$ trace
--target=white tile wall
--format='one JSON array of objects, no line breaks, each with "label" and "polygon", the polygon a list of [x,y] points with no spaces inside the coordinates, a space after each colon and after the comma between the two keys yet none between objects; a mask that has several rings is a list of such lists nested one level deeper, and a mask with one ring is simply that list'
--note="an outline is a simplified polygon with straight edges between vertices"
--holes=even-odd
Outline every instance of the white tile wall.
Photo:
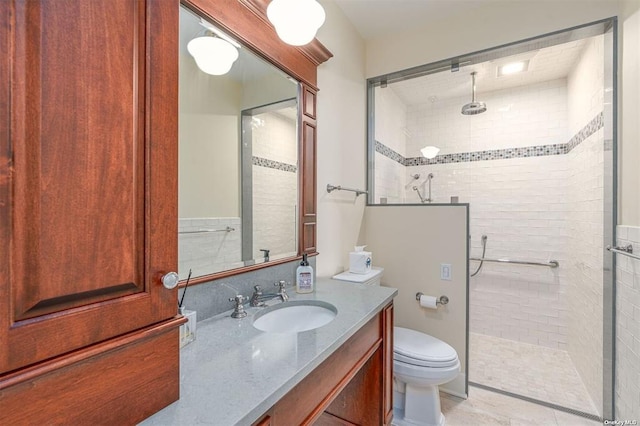
[{"label": "white tile wall", "polygon": [[260,249],[268,249],[272,259],[279,255],[296,253],[297,233],[297,183],[298,177],[297,173],[290,172],[253,165],[253,259],[260,259],[264,256]]},{"label": "white tile wall", "polygon": [[381,198],[387,198],[387,204],[401,203],[405,202],[405,186],[409,181],[404,182],[405,171],[405,167],[397,162],[381,154],[376,152],[375,157],[375,188],[374,193],[375,199],[374,203],[380,203]]},{"label": "white tile wall", "polygon": [[[568,172],[566,155],[409,167],[408,173],[435,174],[432,183],[432,196],[435,202],[449,202],[451,196],[458,196],[460,202],[470,203],[471,257],[482,257],[481,236],[488,235],[486,257],[546,262],[555,259],[562,265],[557,269],[521,265],[485,263],[481,272],[471,280],[470,315],[471,331],[554,348],[566,349],[568,328],[564,294],[567,290],[566,283],[568,256],[566,250],[567,232],[567,213],[566,186],[558,183],[565,181]],[[405,197],[419,199],[412,190]],[[470,268],[473,272],[479,263],[472,261]],[[426,186],[420,189],[427,192]]]},{"label": "white tile wall", "polygon": [[[571,261],[568,265],[569,271],[567,299],[569,316],[569,344],[568,351],[595,405],[600,411],[602,404],[603,370],[602,366],[603,336],[603,290],[604,158],[604,130],[602,128],[568,153],[569,168],[567,197],[571,205],[568,218],[569,230],[568,250],[571,255]],[[577,64],[568,77],[568,139],[604,110],[604,70],[603,35],[588,40]]]},{"label": "white tile wall", "polygon": [[[636,260],[623,255],[616,255],[616,307],[616,373],[616,419],[621,420],[640,419],[640,260]],[[623,245],[632,244],[636,253],[640,251],[640,227],[617,226],[617,245]]]},{"label": "white tile wall", "polygon": [[517,147],[535,146],[567,142],[567,79],[558,79],[541,83],[484,93],[481,100],[487,104],[487,112],[474,116],[465,116],[460,113],[462,106],[471,100],[467,97],[460,97],[438,101],[434,103],[428,102],[408,108],[407,124],[409,131],[406,149],[407,157],[420,157],[419,149],[427,145],[435,145],[441,149],[440,154],[467,152]]},{"label": "white tile wall", "polygon": [[[241,257],[241,219],[237,217],[231,218],[200,218],[178,219],[178,261],[178,272],[181,279],[186,279],[190,268],[192,270],[192,278],[224,270],[242,266]],[[224,229],[228,226],[235,229],[231,232],[212,232],[183,234],[179,232],[186,231],[213,230]]]},{"label": "white tile wall", "polygon": [[[294,255],[297,251],[297,192],[298,173],[260,166],[253,165],[253,259],[260,259],[264,256],[260,249],[269,249],[272,260],[281,255]],[[255,116],[260,120],[254,128],[252,135],[253,139],[252,152],[254,156],[276,161],[291,165],[298,165],[298,160],[296,123],[293,119],[271,112]]]},{"label": "white tile wall", "polygon": [[297,154],[297,139],[296,124],[295,120],[274,112],[269,112],[254,116],[252,135],[253,140],[252,149],[252,155],[288,164],[295,165],[298,163]]},{"label": "white tile wall", "polygon": [[374,134],[375,140],[379,141],[397,152],[401,155],[405,156],[406,144],[407,135],[411,132],[407,129],[407,108],[393,91],[390,85],[386,88],[378,87],[375,88],[375,112],[376,116]]}]

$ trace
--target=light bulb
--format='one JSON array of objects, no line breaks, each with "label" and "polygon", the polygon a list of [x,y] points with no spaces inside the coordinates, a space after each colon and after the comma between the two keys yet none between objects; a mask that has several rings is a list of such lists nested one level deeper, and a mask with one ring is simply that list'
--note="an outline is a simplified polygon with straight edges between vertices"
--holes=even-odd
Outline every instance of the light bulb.
[{"label": "light bulb", "polygon": [[296,46],[305,45],[313,40],[317,31],[325,21],[326,15],[324,10],[320,4],[315,0],[272,0],[267,9],[267,15],[269,20],[274,26],[278,35],[285,43]]},{"label": "light bulb", "polygon": [[237,49],[230,43],[220,38],[208,36],[204,36],[190,40],[186,48],[194,58],[197,65],[203,72],[212,75],[222,75],[228,72],[239,55]]}]

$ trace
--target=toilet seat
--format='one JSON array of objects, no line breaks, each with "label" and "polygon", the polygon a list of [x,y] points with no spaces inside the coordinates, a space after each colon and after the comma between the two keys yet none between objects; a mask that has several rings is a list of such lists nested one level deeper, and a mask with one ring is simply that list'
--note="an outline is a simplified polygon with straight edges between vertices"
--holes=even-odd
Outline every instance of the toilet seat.
[{"label": "toilet seat", "polygon": [[397,361],[412,365],[433,368],[446,368],[460,365],[456,351],[448,344],[432,336],[413,330],[400,327],[394,327],[394,361]]}]

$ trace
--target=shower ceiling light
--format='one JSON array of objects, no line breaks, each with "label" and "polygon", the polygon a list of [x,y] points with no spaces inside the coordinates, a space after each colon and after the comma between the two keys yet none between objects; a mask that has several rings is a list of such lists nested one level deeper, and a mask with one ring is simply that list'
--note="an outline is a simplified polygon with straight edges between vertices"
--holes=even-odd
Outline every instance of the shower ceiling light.
[{"label": "shower ceiling light", "polygon": [[498,76],[510,75],[526,71],[528,67],[529,60],[513,62],[502,65],[498,67]]},{"label": "shower ceiling light", "polygon": [[428,159],[432,159],[436,157],[438,154],[440,150],[438,147],[432,146],[427,146],[423,148],[420,151],[424,157]]},{"label": "shower ceiling light", "polygon": [[187,49],[194,58],[199,69],[208,74],[213,75],[222,75],[227,73],[239,56],[238,50],[229,42],[221,38],[205,35],[205,36],[194,38],[187,45]]},{"label": "shower ceiling light", "polygon": [[279,37],[283,41],[288,44],[296,46],[301,46],[309,43],[314,39],[317,31],[325,21],[326,15],[322,6],[315,0],[272,0],[267,9],[267,16],[269,20],[274,26]]}]

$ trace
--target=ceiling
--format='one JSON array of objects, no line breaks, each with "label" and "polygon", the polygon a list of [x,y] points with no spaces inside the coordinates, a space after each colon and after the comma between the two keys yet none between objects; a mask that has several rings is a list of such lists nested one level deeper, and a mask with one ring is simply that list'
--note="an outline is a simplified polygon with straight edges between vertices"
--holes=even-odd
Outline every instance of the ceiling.
[{"label": "ceiling", "polygon": [[[502,0],[334,0],[346,16],[354,25],[363,38],[367,40],[377,37],[400,33],[426,25],[432,22],[443,20],[463,12],[467,12],[472,9],[481,7],[489,3],[495,3]],[[522,0],[509,0],[513,1],[524,1]]]},{"label": "ceiling", "polygon": [[[567,77],[578,61],[586,43],[590,39],[582,39],[491,61],[461,67],[458,72],[445,71],[392,83],[388,86],[395,92],[405,105],[415,105],[464,96],[471,98],[471,81],[470,72],[477,71],[476,88],[478,101],[482,101],[482,94],[497,90],[501,90],[553,80]],[[527,72],[505,76],[497,76],[498,66],[519,60],[529,60]]]}]

